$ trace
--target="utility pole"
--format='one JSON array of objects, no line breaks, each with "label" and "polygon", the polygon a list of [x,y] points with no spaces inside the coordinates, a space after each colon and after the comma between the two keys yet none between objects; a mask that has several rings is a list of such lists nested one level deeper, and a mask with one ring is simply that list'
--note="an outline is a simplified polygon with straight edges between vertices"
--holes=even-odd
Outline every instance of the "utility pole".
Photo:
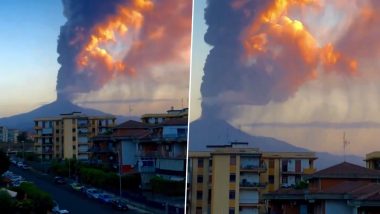
[{"label": "utility pole", "polygon": [[24,152],[25,154],[24,147],[24,141],[22,141],[22,149],[23,161],[25,161]]},{"label": "utility pole", "polygon": [[68,159],[69,163],[69,180],[71,176],[71,165],[70,161],[71,163],[70,159]]},{"label": "utility pole", "polygon": [[349,143],[350,145],[350,142],[346,140],[345,133],[344,131],[343,136],[343,142],[344,156],[344,162],[346,162],[346,148]]},{"label": "utility pole", "polygon": [[120,152],[120,148],[117,152],[118,156],[119,172],[119,193],[121,199],[122,196],[122,189],[121,174],[121,161]]}]

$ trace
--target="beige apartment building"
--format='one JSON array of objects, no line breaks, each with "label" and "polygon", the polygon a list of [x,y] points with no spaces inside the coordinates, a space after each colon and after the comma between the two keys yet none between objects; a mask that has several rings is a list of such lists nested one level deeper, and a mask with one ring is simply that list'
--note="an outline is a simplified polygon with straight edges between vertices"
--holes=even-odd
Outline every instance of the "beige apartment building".
[{"label": "beige apartment building", "polygon": [[70,158],[68,159],[74,158],[80,160],[88,160],[89,139],[101,133],[105,133],[116,125],[114,116],[88,116],[78,112],[74,112],[67,114],[62,114],[58,117],[41,118],[35,119],[35,130],[34,143],[35,153],[39,155],[39,157],[45,160],[50,160],[54,158]]},{"label": "beige apartment building", "polygon": [[265,213],[265,205],[260,199],[262,194],[279,189],[293,186],[303,179],[303,176],[314,172],[314,161],[316,157],[314,152],[276,152],[271,153],[261,152],[256,148],[249,148],[246,143],[231,143],[231,145],[214,146],[210,147],[211,151],[203,152],[189,152],[188,194],[187,209],[188,213],[195,214],[206,214],[210,213],[217,214],[225,214]]}]

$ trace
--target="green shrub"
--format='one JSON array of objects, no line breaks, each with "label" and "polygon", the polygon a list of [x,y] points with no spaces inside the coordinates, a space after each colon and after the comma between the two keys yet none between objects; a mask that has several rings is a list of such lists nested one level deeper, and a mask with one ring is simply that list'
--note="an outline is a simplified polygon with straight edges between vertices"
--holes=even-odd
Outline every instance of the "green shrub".
[{"label": "green shrub", "polygon": [[25,182],[20,185],[19,189],[22,190],[20,193],[23,192],[25,193],[25,198],[28,199],[32,200],[33,204],[33,210],[37,213],[46,213],[47,211],[52,209],[53,205],[53,201],[50,195],[36,187],[33,183]]},{"label": "green shrub", "polygon": [[0,209],[1,213],[12,213],[13,208],[14,204],[14,199],[13,201],[12,197],[8,194],[9,193],[3,190],[0,190]]},{"label": "green shrub", "polygon": [[152,178],[150,182],[151,184],[152,190],[154,193],[158,193],[171,196],[183,196],[185,193],[185,181],[176,181],[166,180],[161,177],[157,176],[156,176]]}]

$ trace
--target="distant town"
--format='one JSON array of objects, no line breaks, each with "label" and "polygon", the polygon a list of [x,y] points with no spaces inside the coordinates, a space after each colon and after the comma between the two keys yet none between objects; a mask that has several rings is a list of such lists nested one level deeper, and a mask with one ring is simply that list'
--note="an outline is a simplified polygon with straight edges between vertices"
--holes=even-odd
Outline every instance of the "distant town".
[{"label": "distant town", "polygon": [[[87,115],[80,112],[63,113],[59,115],[34,119],[34,131],[29,132],[13,129],[8,129],[2,125],[0,129],[1,148],[6,154],[12,163],[8,171],[3,174],[2,186],[11,188],[7,191],[14,191],[29,182],[38,183],[37,179],[27,180],[28,175],[37,176],[44,175],[56,184],[54,188],[70,187],[73,191],[89,198],[91,202],[102,201],[112,207],[131,210],[135,213],[184,213],[187,143],[188,121],[188,108],[176,109],[172,108],[166,112],[145,114],[141,116],[140,120],[128,120],[117,124],[114,115]],[[42,184],[37,187],[49,193],[49,189]],[[54,204],[46,209],[60,210]],[[54,203],[58,203],[53,195]]]}]

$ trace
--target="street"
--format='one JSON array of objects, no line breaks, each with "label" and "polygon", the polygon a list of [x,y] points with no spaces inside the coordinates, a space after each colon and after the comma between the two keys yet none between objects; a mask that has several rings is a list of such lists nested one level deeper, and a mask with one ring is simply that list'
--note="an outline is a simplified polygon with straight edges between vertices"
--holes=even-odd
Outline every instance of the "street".
[{"label": "street", "polygon": [[96,214],[121,213],[145,213],[130,207],[130,210],[125,212],[115,210],[110,206],[88,198],[83,194],[76,192],[72,191],[67,185],[60,185],[54,184],[50,177],[48,175],[44,175],[37,172],[33,172],[29,170],[24,170],[12,165],[9,170],[16,174],[20,175],[26,179],[27,181],[31,181],[43,190],[51,194],[54,200],[58,202],[60,209],[67,209],[70,213],[77,214],[83,214],[87,213]]}]

